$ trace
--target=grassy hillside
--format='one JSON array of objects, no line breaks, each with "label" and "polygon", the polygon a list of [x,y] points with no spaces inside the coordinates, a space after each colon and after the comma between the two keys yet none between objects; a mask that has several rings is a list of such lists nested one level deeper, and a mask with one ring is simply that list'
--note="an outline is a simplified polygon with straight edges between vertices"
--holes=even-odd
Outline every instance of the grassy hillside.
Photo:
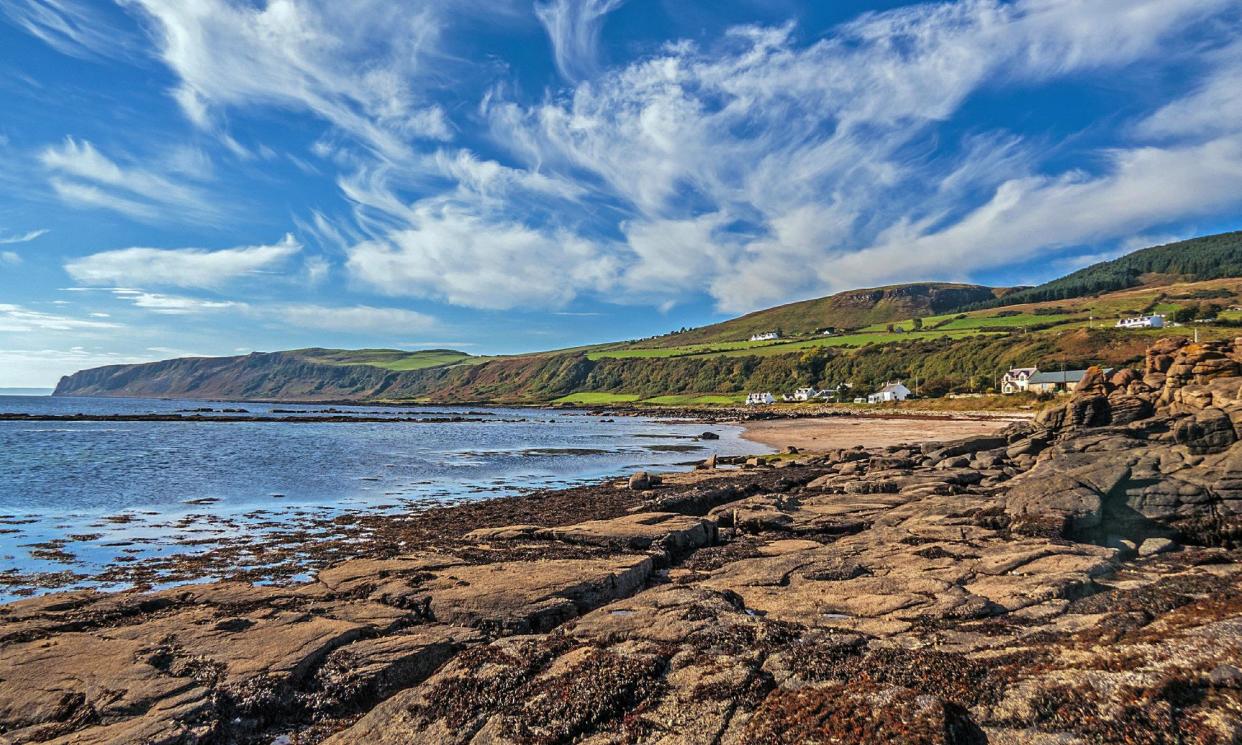
[{"label": "grassy hillside", "polygon": [[312,348],[313,349],[294,350],[291,354],[296,354],[311,362],[338,365],[367,365],[393,371],[409,371],[456,364],[477,364],[489,359],[485,357],[476,357],[460,351],[444,349],[409,351],[386,349],[343,350]]},{"label": "grassy hillside", "polygon": [[1067,299],[1170,281],[1199,281],[1242,276],[1242,231],[1191,239],[1143,249],[1114,260],[1095,264],[1058,279],[1033,287],[1015,291],[993,301],[991,305],[1009,305]]},{"label": "grassy hillside", "polygon": [[783,336],[811,335],[827,327],[850,329],[947,311],[969,304],[993,300],[1001,290],[975,285],[944,283],[917,283],[848,291],[827,297],[792,303],[756,312],[732,320],[640,342],[643,347],[669,347],[745,341],[755,334],[779,330]]}]

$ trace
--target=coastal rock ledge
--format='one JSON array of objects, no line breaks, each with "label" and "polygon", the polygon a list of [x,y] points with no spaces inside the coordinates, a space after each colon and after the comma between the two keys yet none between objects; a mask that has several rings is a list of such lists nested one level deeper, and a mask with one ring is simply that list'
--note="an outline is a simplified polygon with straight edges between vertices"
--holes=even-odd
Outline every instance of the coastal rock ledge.
[{"label": "coastal rock ledge", "polygon": [[256,743],[356,745],[470,743],[708,744],[793,743],[1031,743],[1242,743],[1242,342],[1194,344],[1168,339],[1153,346],[1142,370],[1089,373],[1072,399],[997,437],[771,459],[732,475],[712,472],[631,491],[625,481],[608,486],[633,501],[628,515],[564,524],[538,519],[445,537],[406,555],[352,560],[323,571],[313,583],[283,587],[222,583],[147,593],[61,593],[0,607],[0,743]]}]

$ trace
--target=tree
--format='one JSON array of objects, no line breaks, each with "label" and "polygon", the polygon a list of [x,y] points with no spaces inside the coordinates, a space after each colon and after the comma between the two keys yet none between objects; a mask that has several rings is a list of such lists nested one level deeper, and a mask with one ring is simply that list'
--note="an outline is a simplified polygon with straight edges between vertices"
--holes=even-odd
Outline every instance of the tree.
[{"label": "tree", "polygon": [[912,326],[914,330],[921,330],[924,325],[923,318],[915,317],[912,322]]},{"label": "tree", "polygon": [[1200,303],[1190,304],[1191,305],[1180,306],[1172,315],[1172,320],[1177,323],[1187,323],[1192,321],[1199,316],[1201,309]]}]

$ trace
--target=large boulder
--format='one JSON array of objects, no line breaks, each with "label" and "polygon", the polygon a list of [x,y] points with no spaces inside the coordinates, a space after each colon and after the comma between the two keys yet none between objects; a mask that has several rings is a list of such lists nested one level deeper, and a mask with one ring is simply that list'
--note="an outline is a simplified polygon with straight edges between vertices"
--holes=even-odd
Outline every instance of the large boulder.
[{"label": "large boulder", "polygon": [[1107,395],[1110,389],[1108,384],[1108,380],[1102,369],[1097,366],[1090,366],[1083,377],[1076,385],[1074,389],[1075,393],[1082,395],[1090,394],[1101,395]]},{"label": "large boulder", "polygon": [[1110,422],[1114,424],[1127,424],[1150,417],[1154,412],[1154,407],[1149,399],[1123,392],[1119,389],[1108,396],[1109,416]]},{"label": "large boulder", "polygon": [[1011,528],[1019,533],[1036,536],[1061,537],[1080,533],[1096,528],[1101,524],[1103,512],[1103,498],[1098,491],[1075,478],[1060,472],[1055,468],[1038,468],[1026,478],[1015,480],[1006,497],[1005,510],[1011,521]]},{"label": "large boulder", "polygon": [[1207,454],[1223,452],[1237,441],[1232,419],[1225,411],[1214,407],[1205,409],[1192,417],[1182,420],[1173,432],[1177,443],[1184,445],[1194,454]]}]

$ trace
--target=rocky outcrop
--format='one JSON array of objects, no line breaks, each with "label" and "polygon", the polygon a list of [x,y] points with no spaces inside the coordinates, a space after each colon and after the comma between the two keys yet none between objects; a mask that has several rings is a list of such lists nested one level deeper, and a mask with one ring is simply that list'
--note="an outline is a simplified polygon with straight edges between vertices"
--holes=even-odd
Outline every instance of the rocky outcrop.
[{"label": "rocky outcrop", "polygon": [[0,607],[0,743],[152,743],[704,743],[884,742],[899,743],[1224,743],[1242,741],[1242,549],[1242,443],[1238,442],[1242,381],[1228,363],[1242,359],[1238,345],[1156,344],[1142,371],[1091,374],[1076,397],[1003,436],[921,446],[846,450],[763,461],[733,476],[702,473],[632,492],[627,480],[581,490],[583,500],[600,500],[602,488],[635,501],[605,518],[557,524],[505,511],[517,520],[429,541],[405,555],[348,561],[321,572],[313,583],[283,588],[224,583],[148,593],[53,595]]}]

